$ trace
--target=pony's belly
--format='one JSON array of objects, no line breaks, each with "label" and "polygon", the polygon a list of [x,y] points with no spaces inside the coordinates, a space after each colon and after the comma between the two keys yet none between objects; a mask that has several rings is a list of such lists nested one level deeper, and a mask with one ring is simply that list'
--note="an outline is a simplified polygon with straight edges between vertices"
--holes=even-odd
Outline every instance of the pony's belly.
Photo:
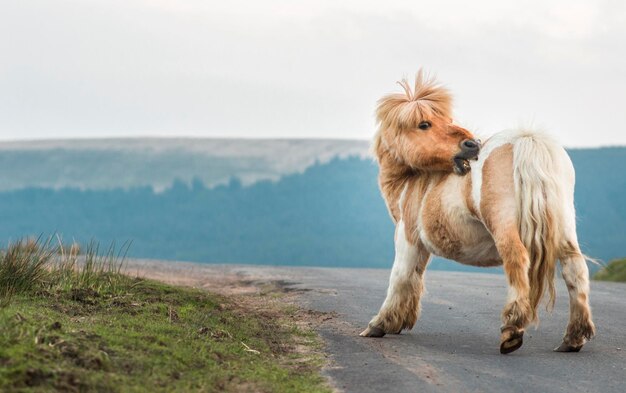
[{"label": "pony's belly", "polygon": [[482,223],[473,219],[469,219],[464,222],[448,223],[437,223],[431,226],[427,225],[420,233],[420,237],[422,242],[430,253],[468,265],[485,267],[502,265],[502,261],[497,251],[494,240]]},{"label": "pony's belly", "polygon": [[502,265],[502,260],[496,248],[495,243],[489,234],[489,239],[486,239],[478,243],[471,244],[467,244],[459,258],[455,259],[458,262],[468,265],[486,267]]}]

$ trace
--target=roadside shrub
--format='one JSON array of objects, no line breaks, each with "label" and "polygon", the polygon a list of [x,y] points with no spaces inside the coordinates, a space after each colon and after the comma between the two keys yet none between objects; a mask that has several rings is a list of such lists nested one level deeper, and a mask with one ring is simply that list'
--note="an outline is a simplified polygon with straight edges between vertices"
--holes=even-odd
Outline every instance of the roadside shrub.
[{"label": "roadside shrub", "polygon": [[6,250],[0,251],[0,302],[5,303],[15,294],[34,291],[41,288],[50,279],[50,272],[48,268],[51,259],[55,251],[49,246],[49,242],[42,245],[39,240],[27,239],[18,241],[9,245]]},{"label": "roadside shrub", "polygon": [[102,253],[97,242],[91,242],[85,249],[84,253],[79,252],[82,248],[74,242],[70,247],[64,245],[59,238],[57,244],[53,244],[51,239],[45,240],[28,238],[9,244],[5,250],[0,251],[0,306],[9,304],[11,299],[15,295],[26,293],[51,292],[79,290],[102,291],[117,293],[128,287],[133,278],[123,275],[124,262],[130,243],[124,243],[118,252],[114,243]]},{"label": "roadside shrub", "polygon": [[626,258],[618,260],[615,260],[610,263],[601,270],[595,274],[593,278],[596,280],[608,281],[621,282],[626,282]]}]

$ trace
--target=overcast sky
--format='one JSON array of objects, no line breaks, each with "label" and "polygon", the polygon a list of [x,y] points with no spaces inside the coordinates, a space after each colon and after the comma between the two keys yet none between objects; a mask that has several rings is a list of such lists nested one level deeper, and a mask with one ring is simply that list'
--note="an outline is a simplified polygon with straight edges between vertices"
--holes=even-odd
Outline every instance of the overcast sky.
[{"label": "overcast sky", "polygon": [[500,0],[446,1],[388,0],[384,2],[323,0],[305,1],[254,0],[244,1],[89,0],[61,1],[4,0],[0,2],[0,139],[130,136],[184,136],[370,138],[375,130],[373,113],[377,98],[399,88],[393,83],[404,76],[413,76],[421,65],[435,74],[455,95],[456,121],[485,137],[504,128],[531,123],[550,131],[566,146],[626,145],[626,4],[623,0],[595,1],[559,0],[504,1]]}]

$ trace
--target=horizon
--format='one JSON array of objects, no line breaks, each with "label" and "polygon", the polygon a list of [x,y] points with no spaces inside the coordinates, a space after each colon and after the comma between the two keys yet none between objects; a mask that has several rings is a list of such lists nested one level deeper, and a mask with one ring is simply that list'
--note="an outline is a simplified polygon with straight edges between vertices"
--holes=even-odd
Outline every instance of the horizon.
[{"label": "horizon", "polygon": [[[11,139],[3,139],[0,136],[0,145],[36,143],[75,142],[99,141],[150,140],[212,140],[217,141],[221,140],[232,141],[299,141],[360,142],[370,143],[372,139],[360,138],[308,137],[274,137],[270,136],[248,137],[212,136],[176,136],[170,135],[158,136],[154,135],[142,136],[129,135],[127,136],[105,136],[83,137],[33,138]],[[621,148],[626,148],[626,143],[621,144],[598,145],[586,146],[569,146],[566,144],[562,146],[568,150],[594,149]]]}]

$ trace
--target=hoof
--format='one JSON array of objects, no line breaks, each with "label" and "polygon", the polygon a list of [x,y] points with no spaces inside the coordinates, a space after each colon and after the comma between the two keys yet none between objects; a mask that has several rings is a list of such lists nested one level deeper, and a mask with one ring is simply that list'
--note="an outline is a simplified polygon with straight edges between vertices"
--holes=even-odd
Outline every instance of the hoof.
[{"label": "hoof", "polygon": [[572,346],[563,342],[560,346],[554,349],[554,352],[578,352],[581,350],[582,346],[583,345],[577,346]]},{"label": "hoof", "polygon": [[521,347],[523,343],[523,338],[524,330],[514,330],[511,329],[503,331],[503,336],[506,337],[501,343],[500,348],[500,354],[508,354],[515,351]]},{"label": "hoof", "polygon": [[377,327],[368,326],[364,331],[360,333],[361,338],[362,337],[382,337],[385,335],[385,331],[381,328]]}]

